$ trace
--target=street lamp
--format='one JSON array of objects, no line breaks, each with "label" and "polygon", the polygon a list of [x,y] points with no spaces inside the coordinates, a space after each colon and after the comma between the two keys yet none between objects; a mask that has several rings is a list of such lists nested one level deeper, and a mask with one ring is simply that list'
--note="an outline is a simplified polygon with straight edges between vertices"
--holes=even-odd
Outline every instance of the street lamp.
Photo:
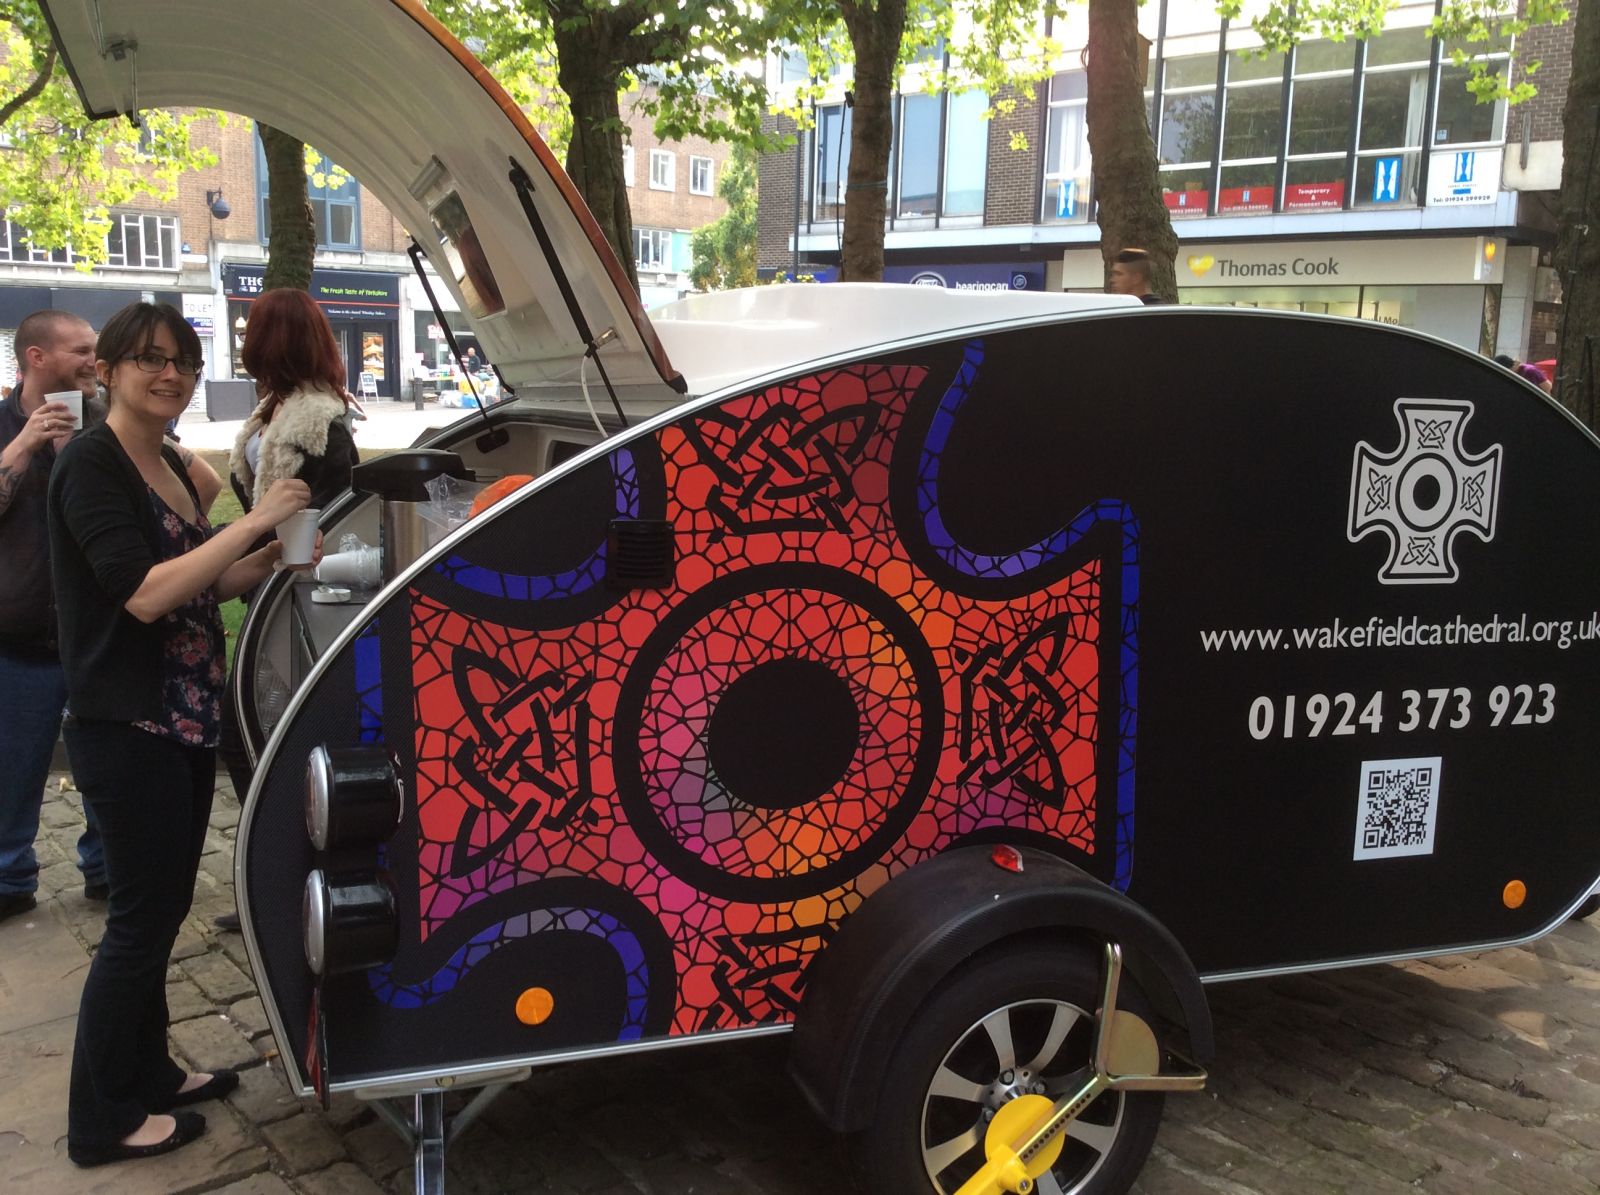
[{"label": "street lamp", "polygon": [[226,220],[231,214],[231,207],[223,196],[222,189],[213,190],[206,190],[205,199],[211,216],[219,220]]}]

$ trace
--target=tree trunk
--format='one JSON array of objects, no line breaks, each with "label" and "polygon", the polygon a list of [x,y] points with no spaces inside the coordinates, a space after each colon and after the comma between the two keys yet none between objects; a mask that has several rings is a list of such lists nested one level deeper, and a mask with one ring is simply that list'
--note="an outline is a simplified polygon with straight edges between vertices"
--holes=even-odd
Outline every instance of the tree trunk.
[{"label": "tree trunk", "polygon": [[840,4],[855,54],[854,99],[840,269],[840,279],[846,281],[881,281],[883,274],[885,225],[892,127],[893,80],[906,18],[906,0],[878,0],[873,5],[863,1]]},{"label": "tree trunk", "polygon": [[264,123],[258,123],[268,169],[269,205],[269,255],[263,283],[264,290],[282,287],[309,290],[316,244],[316,230],[307,192],[304,143]]},{"label": "tree trunk", "polygon": [[1600,0],[1584,0],[1576,5],[1572,68],[1564,116],[1564,156],[1556,261],[1563,288],[1556,397],[1589,427],[1600,432],[1600,388],[1595,373],[1600,364],[1600,176],[1600,162],[1596,161],[1600,124]]},{"label": "tree trunk", "polygon": [[[617,52],[639,20],[623,9],[609,13],[586,11],[581,21],[554,21],[559,81],[569,100],[574,123],[565,168],[637,290],[630,206],[623,173],[621,117],[618,96],[622,84]],[[635,166],[648,172],[648,161]],[[638,185],[647,185],[647,173]]]},{"label": "tree trunk", "polygon": [[1179,247],[1161,192],[1156,153],[1148,125],[1138,43],[1138,0],[1089,0],[1089,28],[1086,119],[1106,276],[1114,255],[1127,247],[1141,247],[1151,254],[1151,292],[1168,301],[1177,301],[1174,263]]}]

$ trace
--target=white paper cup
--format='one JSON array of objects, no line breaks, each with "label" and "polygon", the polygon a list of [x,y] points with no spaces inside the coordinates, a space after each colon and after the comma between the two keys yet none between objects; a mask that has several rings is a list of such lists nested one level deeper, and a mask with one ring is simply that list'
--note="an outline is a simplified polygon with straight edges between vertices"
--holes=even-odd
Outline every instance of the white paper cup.
[{"label": "white paper cup", "polygon": [[280,560],[283,565],[294,566],[310,564],[314,554],[320,509],[306,508],[277,525],[276,534],[283,546]]},{"label": "white paper cup", "polygon": [[73,422],[72,426],[76,429],[80,429],[84,426],[83,421],[83,393],[78,390],[63,391],[47,393],[44,397],[45,402],[58,402],[66,405]]}]

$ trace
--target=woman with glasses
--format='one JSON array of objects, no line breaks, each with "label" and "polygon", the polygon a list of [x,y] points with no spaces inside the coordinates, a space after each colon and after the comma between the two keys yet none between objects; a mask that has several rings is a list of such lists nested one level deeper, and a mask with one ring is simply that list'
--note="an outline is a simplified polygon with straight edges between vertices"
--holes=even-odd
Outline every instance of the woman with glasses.
[{"label": "woman with glasses", "polygon": [[97,340],[97,372],[110,400],[105,422],[75,438],[62,452],[51,478],[48,507],[61,651],[69,688],[67,738],[77,784],[101,827],[110,890],[105,929],[82,993],[72,1068],[68,1115],[68,1155],[82,1167],[170,1152],[201,1135],[206,1120],[187,1106],[227,1095],[239,1082],[233,1071],[188,1073],[168,1056],[165,978],[173,942],[189,909],[212,801],[225,641],[218,604],[257,584],[271,572],[281,551],[275,540],[254,551],[251,544],[308,504],[309,489],[302,481],[283,480],[266,493],[250,514],[214,532],[176,452],[162,443],[166,422],[189,405],[201,365],[200,342],[180,313],[168,304],[137,303],[112,316]]}]

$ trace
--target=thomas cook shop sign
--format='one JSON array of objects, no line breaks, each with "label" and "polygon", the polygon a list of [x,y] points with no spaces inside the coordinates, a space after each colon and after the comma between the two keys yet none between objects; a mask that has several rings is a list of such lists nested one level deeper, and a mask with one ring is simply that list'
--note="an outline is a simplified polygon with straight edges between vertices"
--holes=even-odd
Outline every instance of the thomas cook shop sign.
[{"label": "thomas cook shop sign", "polygon": [[[1223,288],[1227,287],[1400,285],[1499,282],[1503,281],[1503,243],[1485,255],[1483,242],[1494,238],[1447,237],[1398,240],[1224,243],[1183,243],[1175,260],[1179,288]],[[1063,254],[1063,288],[1070,290],[1097,290],[1103,288],[1101,257],[1097,249],[1069,250]]]}]

